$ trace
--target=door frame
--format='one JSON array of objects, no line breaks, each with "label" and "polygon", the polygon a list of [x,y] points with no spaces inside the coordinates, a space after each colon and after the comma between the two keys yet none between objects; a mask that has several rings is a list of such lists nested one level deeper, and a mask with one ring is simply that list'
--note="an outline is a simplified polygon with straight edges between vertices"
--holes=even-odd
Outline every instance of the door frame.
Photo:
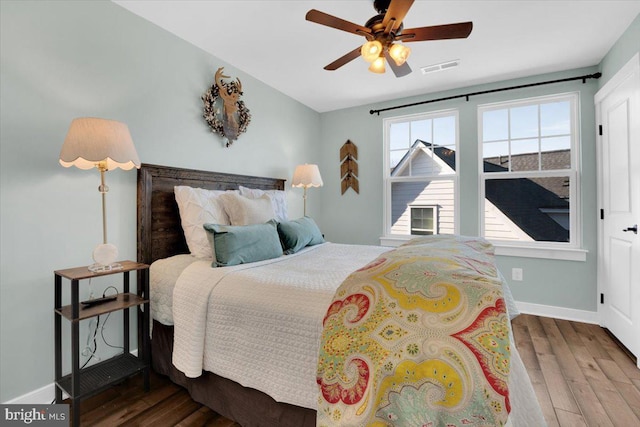
[{"label": "door frame", "polygon": [[[640,69],[640,53],[636,53],[594,96],[595,111],[596,123],[596,153],[597,175],[597,193],[598,215],[600,217],[600,210],[604,206],[603,161],[603,135],[600,135],[598,127],[602,124],[601,104],[604,99],[615,90],[632,74]],[[604,224],[602,219],[598,219],[597,224],[597,293],[596,297],[597,311],[600,326],[607,327],[605,320],[604,306],[601,302],[600,297],[607,289],[607,283],[603,268],[604,258]],[[637,359],[640,368],[640,355]]]}]

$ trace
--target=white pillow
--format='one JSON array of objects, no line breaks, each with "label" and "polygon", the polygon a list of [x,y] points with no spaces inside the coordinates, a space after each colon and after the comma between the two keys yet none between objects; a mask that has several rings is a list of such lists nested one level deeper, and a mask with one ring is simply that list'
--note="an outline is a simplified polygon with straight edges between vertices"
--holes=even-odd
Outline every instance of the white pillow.
[{"label": "white pillow", "polygon": [[269,190],[255,189],[239,186],[240,194],[243,196],[254,199],[266,194],[270,196],[274,205],[275,219],[279,222],[284,222],[289,220],[288,213],[288,209],[286,195],[285,191],[277,190]]},{"label": "white pillow", "polygon": [[224,225],[230,225],[230,221],[219,198],[226,191],[214,190],[210,190],[185,186],[174,186],[174,193],[180,214],[181,222],[187,245],[191,254],[198,258],[205,258],[209,259],[213,257],[213,252],[207,233],[202,226],[206,223],[212,223]]},{"label": "white pillow", "polygon": [[266,194],[254,199],[248,198],[238,194],[232,193],[227,193],[219,197],[230,220],[231,225],[238,226],[261,224],[275,218],[275,214],[272,199]]}]

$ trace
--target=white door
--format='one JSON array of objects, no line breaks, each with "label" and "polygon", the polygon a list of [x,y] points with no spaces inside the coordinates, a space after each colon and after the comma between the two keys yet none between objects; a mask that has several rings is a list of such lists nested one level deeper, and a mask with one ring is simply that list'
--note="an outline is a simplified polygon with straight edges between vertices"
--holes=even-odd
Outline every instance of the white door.
[{"label": "white door", "polygon": [[640,223],[640,61],[638,53],[595,96],[598,123],[602,126],[599,151],[599,173],[600,205],[604,219],[600,223],[599,262],[599,289],[602,294],[600,314],[603,326],[607,328],[638,358],[640,367],[640,235],[637,230]]}]

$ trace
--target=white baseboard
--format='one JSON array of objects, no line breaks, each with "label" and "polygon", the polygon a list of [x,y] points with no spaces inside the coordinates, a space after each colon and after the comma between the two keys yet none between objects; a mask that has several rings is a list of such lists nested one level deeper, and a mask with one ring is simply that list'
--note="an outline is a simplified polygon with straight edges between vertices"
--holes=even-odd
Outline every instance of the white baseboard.
[{"label": "white baseboard", "polygon": [[29,404],[50,404],[55,398],[55,387],[53,383],[52,383],[35,390],[27,393],[23,395],[2,403],[7,404],[20,404],[24,405]]},{"label": "white baseboard", "polygon": [[[37,389],[2,403],[5,404],[51,404],[55,398],[55,386],[54,382]],[[131,354],[137,357],[138,349],[131,351]],[[66,393],[63,393],[63,400],[69,397]]]},{"label": "white baseboard", "polygon": [[555,306],[544,305],[532,303],[516,301],[516,305],[519,311],[524,314],[529,314],[565,320],[577,321],[578,322],[594,324],[599,324],[599,319],[597,311],[588,311]]}]

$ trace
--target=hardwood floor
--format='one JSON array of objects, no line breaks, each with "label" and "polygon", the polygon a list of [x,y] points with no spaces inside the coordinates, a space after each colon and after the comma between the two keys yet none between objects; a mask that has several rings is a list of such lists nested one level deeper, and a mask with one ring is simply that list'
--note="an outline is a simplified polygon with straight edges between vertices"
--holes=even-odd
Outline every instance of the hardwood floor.
[{"label": "hardwood floor", "polygon": [[640,426],[640,371],[633,361],[605,330],[594,325],[522,314],[513,321],[513,329],[517,347],[527,369],[549,427],[558,426]]},{"label": "hardwood floor", "polygon": [[174,384],[166,377],[159,375],[152,371],[150,376],[151,386],[148,394],[143,391],[141,374],[136,376],[102,393],[83,401],[80,406],[82,426],[99,426],[103,427],[124,426],[147,426],[160,427],[169,426],[192,427],[200,426],[219,427],[240,427],[240,425],[223,417],[191,399],[187,391],[183,388]]},{"label": "hardwood floor", "polygon": [[[594,325],[522,314],[512,322],[517,346],[528,372],[549,426],[616,426],[625,427],[640,426],[640,371],[631,359],[602,328]],[[193,401],[185,390],[169,381],[166,377],[151,374],[151,391],[143,393],[140,376],[133,378],[81,403],[81,422],[83,426],[197,426],[238,427],[240,426]]]}]

